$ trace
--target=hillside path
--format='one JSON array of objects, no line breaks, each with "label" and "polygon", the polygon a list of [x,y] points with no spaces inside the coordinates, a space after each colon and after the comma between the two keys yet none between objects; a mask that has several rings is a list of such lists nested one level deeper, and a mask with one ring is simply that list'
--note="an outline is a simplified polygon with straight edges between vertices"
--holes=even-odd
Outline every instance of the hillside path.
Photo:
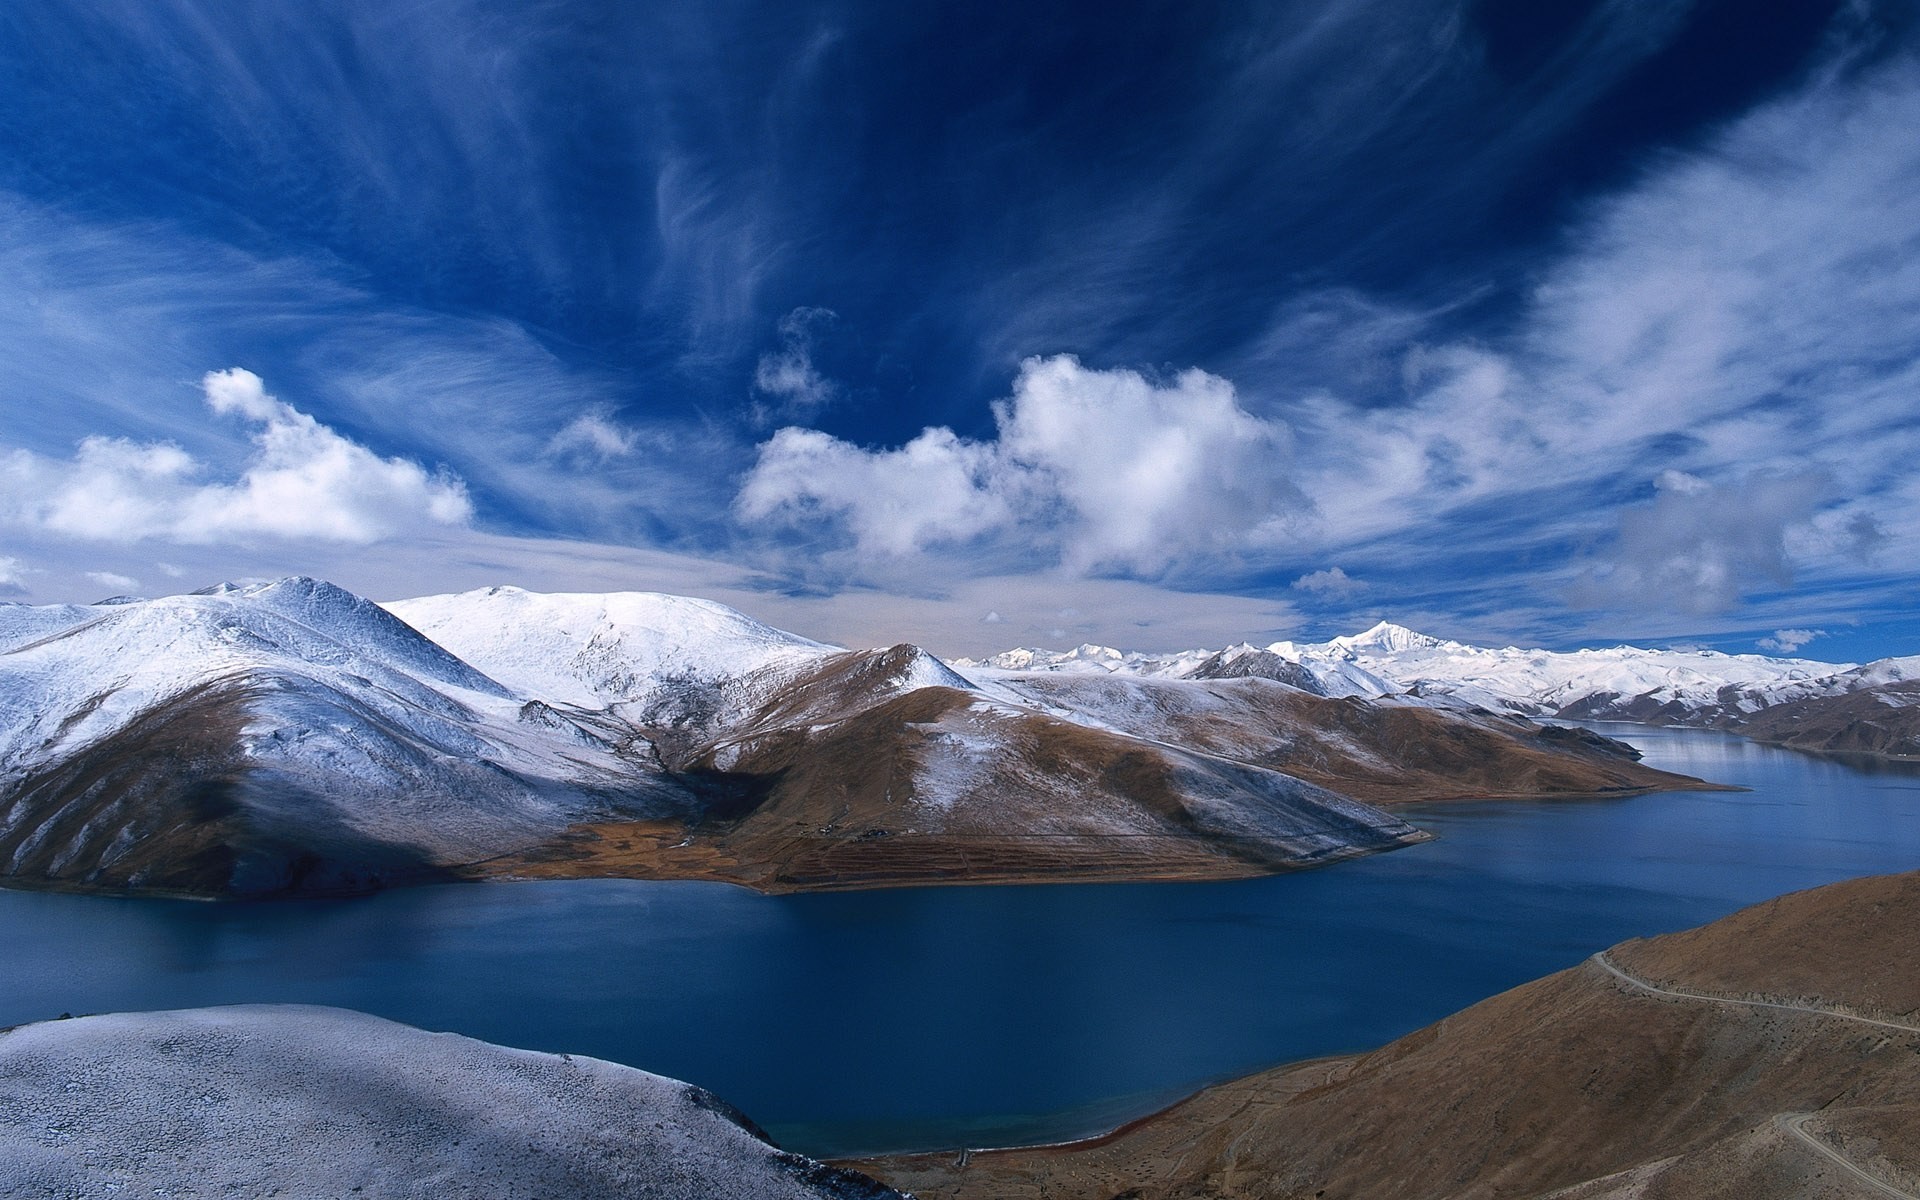
[{"label": "hillside path", "polygon": [[[1592,955],[1592,961],[1618,980],[1647,993],[1700,1002],[1740,1007],[1786,1010],[1910,1033],[1920,1033],[1920,1027],[1842,1012],[1830,1008],[1773,1001],[1736,999],[1661,987],[1636,977],[1610,960],[1604,950]],[[1806,1121],[1817,1113],[1782,1113],[1773,1118],[1780,1128],[1833,1163],[1854,1180],[1893,1200],[1920,1200],[1914,1193],[1899,1189],[1870,1173],[1829,1144],[1816,1137],[1805,1128]]]}]

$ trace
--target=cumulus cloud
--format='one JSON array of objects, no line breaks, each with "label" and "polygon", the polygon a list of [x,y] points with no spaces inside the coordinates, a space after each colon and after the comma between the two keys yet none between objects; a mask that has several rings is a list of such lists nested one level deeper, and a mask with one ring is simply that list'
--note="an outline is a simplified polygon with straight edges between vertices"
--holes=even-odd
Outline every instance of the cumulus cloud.
[{"label": "cumulus cloud", "polygon": [[21,560],[16,557],[0,555],[0,596],[24,595],[28,590],[24,577],[27,569]]},{"label": "cumulus cloud", "polygon": [[1817,638],[1825,635],[1826,631],[1817,629],[1778,629],[1770,636],[1759,639],[1755,644],[1761,648],[1781,653],[1793,653]]},{"label": "cumulus cloud", "polygon": [[1604,563],[1590,570],[1572,589],[1570,599],[1585,608],[1660,608],[1702,614],[1731,610],[1746,589],[1765,586],[1785,587],[1793,581],[1786,545],[1790,529],[1809,522],[1831,490],[1831,480],[1821,472],[1807,472],[1784,476],[1758,473],[1721,486],[1688,473],[1670,470],[1657,477],[1654,501],[1622,511],[1618,535]]},{"label": "cumulus cloud", "polygon": [[739,494],[735,510],[742,519],[800,524],[826,518],[843,527],[861,553],[897,556],[1023,528],[1073,573],[1157,573],[1180,563],[1277,543],[1309,506],[1287,477],[1290,442],[1285,426],[1247,413],[1227,380],[1193,369],[1162,385],[1130,370],[1095,370],[1065,355],[1024,362],[1011,397],[993,406],[998,435],[988,442],[963,439],[947,428],[930,428],[900,449],[865,449],[817,431],[785,427],[764,445]]},{"label": "cumulus cloud", "polygon": [[962,439],[946,428],[929,429],[899,449],[867,450],[818,431],[787,427],[765,443],[737,498],[736,512],[747,521],[774,520],[797,526],[825,520],[842,524],[862,552],[899,557],[929,546],[965,541],[1010,524],[1016,516],[1001,462],[993,446]]},{"label": "cumulus cloud", "polygon": [[775,399],[768,415],[789,418],[803,418],[816,413],[830,403],[835,394],[834,385],[819,372],[811,358],[817,329],[838,319],[834,310],[817,307],[798,307],[779,321],[778,330],[782,345],[778,351],[761,355],[757,363],[754,384],[756,391]]},{"label": "cumulus cloud", "polygon": [[192,544],[260,536],[365,543],[422,529],[466,524],[473,510],[462,482],[401,458],[385,458],[266,393],[258,376],[239,367],[207,374],[202,382],[207,405],[216,414],[254,423],[253,452],[238,478],[230,482],[202,482],[209,469],[176,444],[103,437],[84,438],[71,459],[58,460],[21,450],[0,457],[0,519],[36,531],[85,540],[127,542],[150,539]]},{"label": "cumulus cloud", "polygon": [[1290,585],[1292,589],[1327,598],[1345,598],[1368,588],[1367,582],[1349,576],[1342,568],[1336,566],[1304,575],[1294,580]]},{"label": "cumulus cloud", "polygon": [[634,453],[640,438],[639,431],[618,424],[608,410],[596,410],[581,415],[566,425],[549,440],[545,453],[556,457],[605,461],[627,457]]}]

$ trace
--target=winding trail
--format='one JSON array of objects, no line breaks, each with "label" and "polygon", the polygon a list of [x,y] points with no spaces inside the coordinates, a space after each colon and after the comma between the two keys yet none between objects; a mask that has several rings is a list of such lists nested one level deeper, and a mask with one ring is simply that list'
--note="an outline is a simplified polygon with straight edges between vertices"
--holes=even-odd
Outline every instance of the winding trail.
[{"label": "winding trail", "polygon": [[[1910,1033],[1920,1033],[1920,1026],[1860,1016],[1822,1007],[1774,1001],[1736,999],[1661,987],[1636,977],[1613,962],[1601,951],[1592,955],[1592,961],[1618,980],[1647,993],[1675,998],[1736,1007],[1786,1010]],[[1870,1173],[1829,1144],[1816,1137],[1805,1128],[1805,1123],[1818,1113],[1783,1113],[1774,1116],[1774,1123],[1782,1130],[1827,1159],[1855,1181],[1892,1200],[1920,1200],[1920,1196],[1896,1187]]]},{"label": "winding trail", "polygon": [[1764,1008],[1799,1012],[1910,1033],[1920,1033],[1920,1026],[1860,1016],[1830,1008],[1774,1001],[1738,999],[1674,989],[1663,988],[1634,976],[1611,961],[1604,950],[1592,955],[1592,961],[1619,980],[1637,989],[1653,994],[1735,1007]]},{"label": "winding trail", "polygon": [[1914,1194],[1895,1187],[1872,1175],[1843,1155],[1835,1148],[1814,1136],[1804,1128],[1804,1123],[1816,1113],[1780,1114],[1774,1118],[1776,1125],[1828,1159],[1855,1180],[1894,1200],[1920,1200]]}]

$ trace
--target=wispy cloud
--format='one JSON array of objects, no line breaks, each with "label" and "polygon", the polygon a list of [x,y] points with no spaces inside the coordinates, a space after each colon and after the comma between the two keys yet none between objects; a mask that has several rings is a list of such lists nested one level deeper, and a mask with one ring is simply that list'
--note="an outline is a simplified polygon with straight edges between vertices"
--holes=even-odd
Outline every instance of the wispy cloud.
[{"label": "wispy cloud", "polygon": [[780,350],[761,355],[754,376],[754,389],[773,400],[763,411],[763,421],[810,419],[833,400],[837,388],[814,366],[812,355],[816,330],[833,322],[837,316],[832,310],[818,307],[801,307],[791,311],[779,321]]},{"label": "wispy cloud", "polygon": [[131,593],[140,589],[140,581],[130,576],[104,571],[86,572],[86,578],[102,586],[121,593]]},{"label": "wispy cloud", "polygon": [[581,414],[563,427],[549,439],[546,449],[548,454],[562,457],[595,459],[603,462],[632,455],[640,439],[638,430],[618,424],[609,411],[602,409]]},{"label": "wispy cloud", "polygon": [[1757,640],[1756,645],[1762,649],[1783,653],[1793,653],[1826,634],[1826,630],[1814,629],[1793,628],[1775,630],[1772,635]]},{"label": "wispy cloud", "polygon": [[[1357,300],[1302,309],[1293,319],[1370,357],[1398,344],[1397,367],[1380,390],[1345,394],[1325,388],[1238,390],[1221,378],[1192,371],[1162,388],[1128,371],[1088,369],[1065,357],[1029,363],[996,415],[997,437],[975,442],[934,427],[901,450],[864,450],[820,433],[785,429],[767,444],[737,503],[747,519],[829,519],[862,548],[884,556],[1022,539],[1032,562],[1152,576],[1174,564],[1270,564],[1276,569],[1316,558],[1390,582],[1379,602],[1461,588],[1488,596],[1519,583],[1541,611],[1569,596],[1582,604],[1697,615],[1728,610],[1752,594],[1863,571],[1863,551],[1920,546],[1920,420],[1912,402],[1920,383],[1920,165],[1920,64],[1903,58],[1863,73],[1837,69],[1731,123],[1691,152],[1669,155],[1575,223],[1507,336],[1469,340],[1443,337],[1444,325]],[[1463,579],[1488,567],[1499,579]]]}]

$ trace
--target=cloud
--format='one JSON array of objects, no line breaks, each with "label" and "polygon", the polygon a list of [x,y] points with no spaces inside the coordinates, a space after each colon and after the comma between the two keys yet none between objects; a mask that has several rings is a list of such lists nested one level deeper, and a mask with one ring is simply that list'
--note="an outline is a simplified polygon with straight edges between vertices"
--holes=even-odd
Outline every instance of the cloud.
[{"label": "cloud", "polygon": [[557,457],[605,461],[626,457],[634,453],[640,437],[639,431],[617,424],[607,410],[596,410],[577,417],[554,435],[547,444],[546,453]]},{"label": "cloud", "polygon": [[836,387],[820,373],[812,361],[815,330],[836,320],[838,315],[832,310],[818,307],[798,307],[789,312],[777,325],[783,346],[779,351],[761,355],[756,366],[754,385],[758,392],[776,398],[776,402],[764,415],[795,419],[810,417],[828,405],[836,394]]},{"label": "cloud", "polygon": [[29,592],[24,579],[27,569],[22,561],[17,557],[0,555],[0,596],[23,595]]},{"label": "cloud", "polygon": [[1791,653],[1797,651],[1812,641],[1825,635],[1826,631],[1817,629],[1778,629],[1770,636],[1757,640],[1756,645],[1763,649],[1784,653]]},{"label": "cloud", "polygon": [[253,451],[239,477],[231,482],[198,482],[208,468],[176,444],[104,437],[82,439],[72,460],[60,461],[19,449],[0,457],[0,519],[27,529],[83,540],[125,542],[153,539],[188,544],[260,537],[367,543],[420,530],[466,524],[473,512],[463,483],[402,458],[384,458],[266,393],[258,376],[240,367],[208,373],[202,381],[206,404],[217,415],[239,417],[258,427],[252,435]]},{"label": "cloud", "polygon": [[735,510],[744,521],[770,521],[796,527],[825,521],[842,525],[861,553],[901,557],[931,546],[963,542],[1011,524],[1016,513],[999,478],[1003,465],[992,446],[964,440],[945,428],[928,429],[899,449],[869,451],[818,431],[787,427],[762,446],[759,458],[739,492]]},{"label": "cloud", "polygon": [[1325,598],[1346,598],[1367,589],[1368,583],[1350,576],[1341,568],[1336,566],[1304,575],[1294,580],[1289,586],[1293,589]]},{"label": "cloud", "polygon": [[1074,574],[1154,574],[1194,561],[1278,543],[1309,507],[1287,477],[1289,438],[1284,426],[1248,414],[1227,380],[1192,369],[1161,385],[1132,370],[1090,370],[1070,355],[1024,361],[1011,397],[993,406],[998,435],[990,441],[965,440],[946,428],[929,428],[900,449],[867,450],[818,431],[785,427],[764,445],[735,502],[739,517],[796,527],[826,519],[844,529],[861,554],[896,556],[1016,532]]},{"label": "cloud", "polygon": [[1690,474],[1669,470],[1658,478],[1653,502],[1622,511],[1617,539],[1602,563],[1590,570],[1569,593],[1576,605],[1603,608],[1668,608],[1702,615],[1733,609],[1746,589],[1758,586],[1786,587],[1793,579],[1785,545],[1790,528],[1809,522],[1831,491],[1831,480],[1822,472],[1807,472],[1786,476],[1757,474],[1720,486]]},{"label": "cloud", "polygon": [[140,588],[140,581],[126,575],[103,571],[86,572],[86,578],[102,586],[120,593],[132,593]]}]

